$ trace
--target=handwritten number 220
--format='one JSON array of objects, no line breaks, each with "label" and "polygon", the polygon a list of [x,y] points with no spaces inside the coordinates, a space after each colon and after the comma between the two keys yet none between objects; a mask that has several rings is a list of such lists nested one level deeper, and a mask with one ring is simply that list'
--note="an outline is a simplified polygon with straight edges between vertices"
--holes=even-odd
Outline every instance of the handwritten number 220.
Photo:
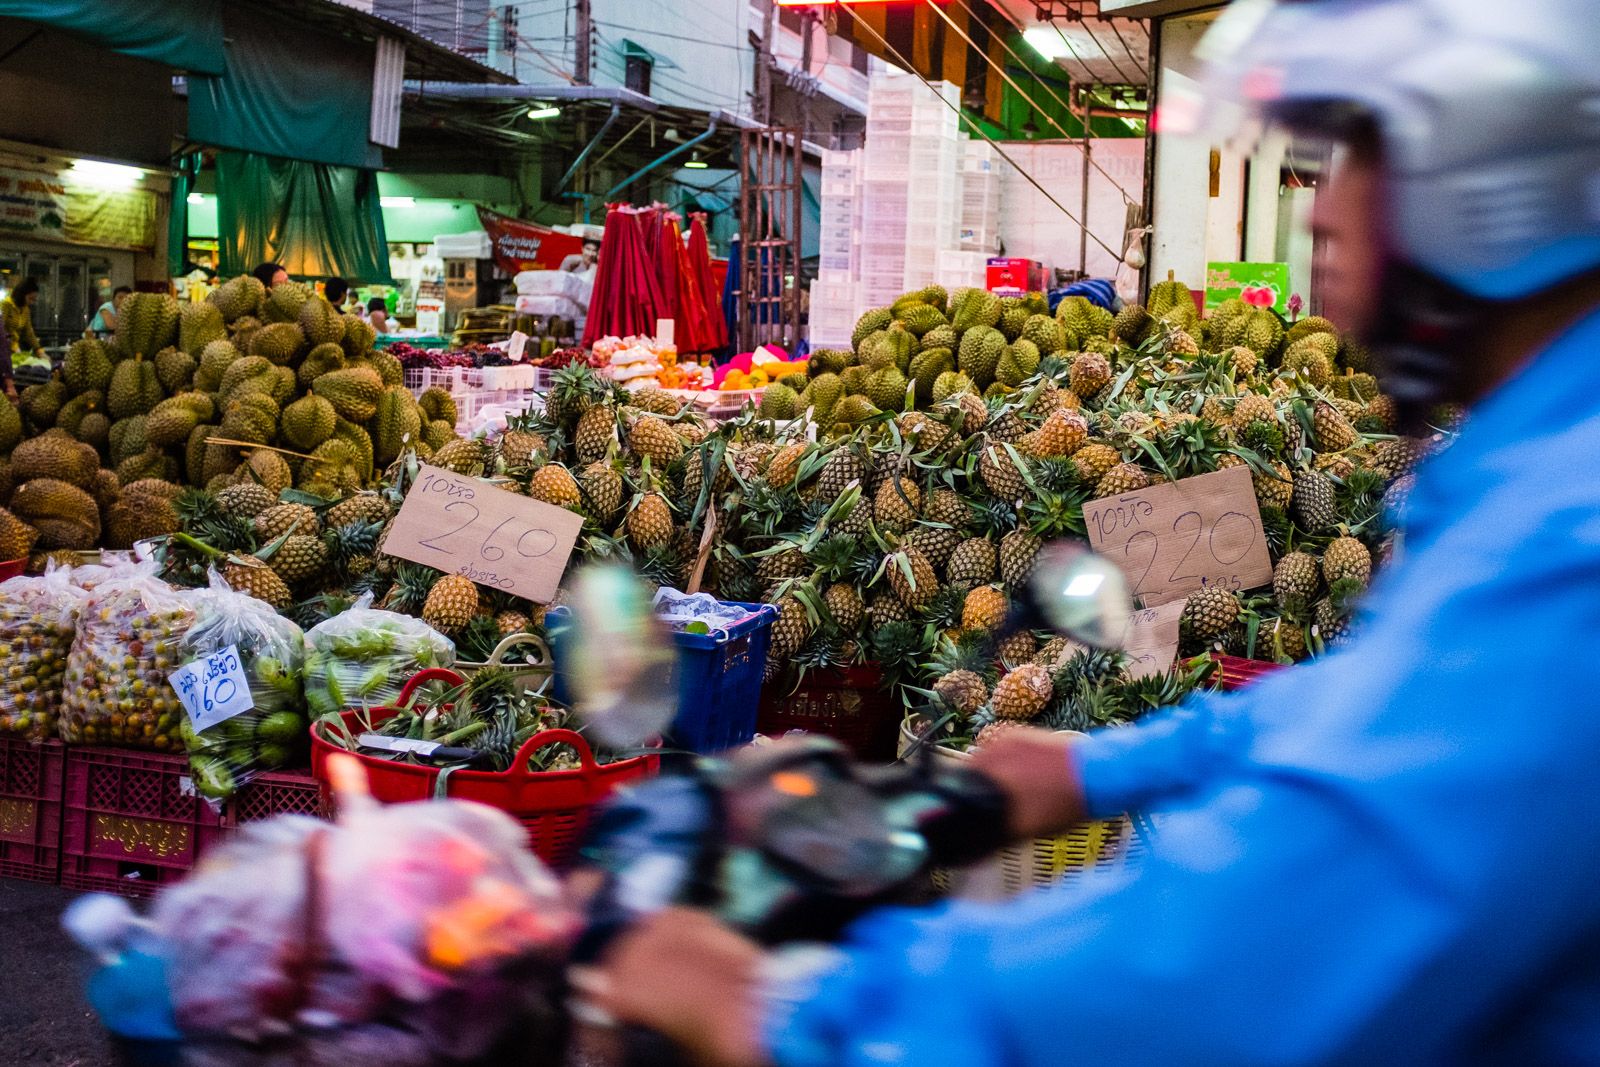
[{"label": "handwritten number 220", "polygon": [[[1253,523],[1243,513],[1229,512],[1219,517],[1212,525],[1207,543],[1208,553],[1216,564],[1226,568],[1236,564],[1248,554],[1256,535]],[[1191,511],[1179,515],[1172,524],[1173,533],[1180,536],[1192,536],[1182,554],[1170,571],[1166,580],[1169,585],[1205,578],[1200,574],[1187,573],[1185,569],[1205,533],[1205,524],[1199,513]],[[1143,592],[1161,549],[1158,536],[1153,531],[1138,531],[1124,543],[1124,554],[1131,560],[1139,559],[1139,576],[1133,585],[1135,593]],[[1231,522],[1236,528],[1240,522],[1249,528],[1249,538],[1241,540],[1241,545],[1225,559],[1219,549],[1219,534],[1223,534],[1226,542],[1226,529]],[[1183,528],[1188,520],[1194,520],[1192,530]]]}]

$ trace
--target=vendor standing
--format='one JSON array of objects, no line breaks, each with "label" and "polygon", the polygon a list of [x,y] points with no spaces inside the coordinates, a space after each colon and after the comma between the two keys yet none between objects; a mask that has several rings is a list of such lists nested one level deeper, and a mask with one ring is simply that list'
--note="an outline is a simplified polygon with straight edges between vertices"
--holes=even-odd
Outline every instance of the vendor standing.
[{"label": "vendor standing", "polygon": [[38,282],[30,277],[21,280],[0,304],[0,321],[3,325],[8,342],[4,349],[4,360],[0,372],[7,396],[16,396],[13,374],[14,357],[20,352],[33,352],[39,348],[39,340],[32,325],[31,311],[38,298]]}]

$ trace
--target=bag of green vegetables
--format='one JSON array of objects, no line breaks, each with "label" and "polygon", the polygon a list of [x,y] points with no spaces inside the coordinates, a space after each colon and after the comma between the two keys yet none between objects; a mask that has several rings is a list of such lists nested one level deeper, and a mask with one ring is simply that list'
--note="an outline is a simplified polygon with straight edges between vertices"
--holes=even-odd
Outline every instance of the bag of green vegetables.
[{"label": "bag of green vegetables", "polygon": [[417,618],[370,607],[370,593],[348,610],[313,627],[306,635],[305,693],[313,718],[354,708],[373,708],[394,704],[403,686],[416,672],[433,667],[448,667],[455,662],[455,648],[452,642]]},{"label": "bag of green vegetables", "polygon": [[287,766],[302,756],[308,735],[302,679],[305,656],[305,636],[299,627],[259,599],[230,590],[215,574],[210,588],[194,593],[195,619],[179,643],[179,668],[169,678],[187,713],[182,725],[196,791],[203,797],[220,800],[228,797],[258,773]]}]

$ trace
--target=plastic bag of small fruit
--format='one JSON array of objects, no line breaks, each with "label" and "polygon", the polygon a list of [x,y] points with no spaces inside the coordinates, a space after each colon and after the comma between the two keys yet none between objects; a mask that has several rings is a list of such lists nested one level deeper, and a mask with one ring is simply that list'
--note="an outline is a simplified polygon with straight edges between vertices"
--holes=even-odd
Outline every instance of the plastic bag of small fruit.
[{"label": "plastic bag of small fruit", "polygon": [[67,661],[86,594],[72,582],[68,568],[52,566],[40,577],[15,577],[0,584],[0,734],[38,741],[56,736]]},{"label": "plastic bag of small fruit", "polygon": [[156,577],[152,566],[146,564],[100,584],[87,595],[67,662],[60,723],[61,738],[68,743],[130,746],[169,752],[183,751],[184,709],[167,678],[180,664],[180,642],[194,620],[192,592],[176,589]]},{"label": "plastic bag of small fruit", "polygon": [[189,694],[180,728],[189,754],[193,785],[201,797],[226,799],[259,772],[289,766],[303,751],[307,730],[302,680],[306,641],[301,628],[259,599],[233,591],[214,572],[209,587],[194,593],[195,620],[179,642],[179,665],[169,679],[181,698]]},{"label": "plastic bag of small fruit", "polygon": [[403,686],[421,669],[452,666],[457,655],[453,642],[417,618],[370,607],[372,597],[367,593],[348,610],[313,627],[306,635],[305,693],[311,716],[316,718],[354,708],[374,708],[394,704]]}]

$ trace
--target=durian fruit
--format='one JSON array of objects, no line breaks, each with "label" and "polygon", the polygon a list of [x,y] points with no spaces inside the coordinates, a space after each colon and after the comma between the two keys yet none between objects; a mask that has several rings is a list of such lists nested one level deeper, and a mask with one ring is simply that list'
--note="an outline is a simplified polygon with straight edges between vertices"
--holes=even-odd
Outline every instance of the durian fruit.
[{"label": "durian fruit", "polygon": [[23,437],[22,417],[18,408],[9,403],[0,402],[0,453],[9,453]]},{"label": "durian fruit", "polygon": [[169,394],[181,392],[189,388],[191,384],[198,365],[196,357],[177,348],[169,347],[156,354],[153,361],[155,366],[157,379],[163,389]]},{"label": "durian fruit", "polygon": [[130,456],[144,451],[148,447],[147,432],[147,417],[142,414],[113,422],[108,432],[108,459],[113,466]]},{"label": "durian fruit", "polygon": [[183,305],[179,315],[178,348],[197,360],[207,344],[226,337],[226,329],[223,314],[217,306],[209,302],[190,302]]},{"label": "durian fruit", "polygon": [[109,385],[113,368],[112,360],[103,343],[99,339],[85,338],[72,343],[63,359],[62,378],[71,394],[78,395],[91,390],[104,391]]},{"label": "durian fruit", "polygon": [[252,336],[249,346],[249,355],[263,357],[273,364],[278,366],[287,365],[307,342],[301,326],[293,322],[278,322],[264,326]]},{"label": "durian fruit", "polygon": [[378,372],[383,383],[387,387],[402,385],[404,381],[404,369],[397,358],[385,350],[376,350],[368,353],[365,358],[365,362]]},{"label": "durian fruit", "polygon": [[0,507],[0,561],[10,562],[28,557],[33,551],[38,536],[38,531],[5,508]]},{"label": "durian fruit", "polygon": [[454,426],[458,420],[457,406],[452,395],[446,390],[436,385],[423,391],[417,402],[429,420],[443,420]]},{"label": "durian fruit", "polygon": [[136,541],[176,532],[181,524],[174,503],[182,488],[170,482],[156,479],[134,481],[125,487],[119,500],[108,509],[105,518],[105,546],[112,548],[131,548]]},{"label": "durian fruit", "polygon": [[75,396],[63,405],[57,415],[55,427],[77,438],[82,422],[87,416],[96,412],[103,412],[105,397],[101,391],[91,390]]},{"label": "durian fruit", "polygon": [[100,463],[98,454],[93,448],[78,441],[66,433],[52,432],[19,443],[11,454],[11,471],[19,483],[38,478],[55,478],[85,490],[93,485]]},{"label": "durian fruit", "polygon": [[207,345],[201,356],[194,378],[196,388],[210,392],[219,391],[226,371],[236,361],[241,358],[241,354],[231,341],[219,340]]},{"label": "durian fruit", "polygon": [[366,367],[355,367],[322,375],[311,384],[313,393],[328,400],[343,418],[359,423],[369,421],[376,412],[377,402],[385,387],[378,372]]},{"label": "durian fruit", "polygon": [[375,463],[387,465],[400,455],[407,442],[417,439],[421,429],[421,414],[409,391],[400,385],[387,387],[379,398],[372,424],[372,438]]},{"label": "durian fruit", "polygon": [[341,343],[347,354],[352,358],[358,358],[372,351],[376,338],[376,332],[367,322],[353,315],[346,315],[344,319],[345,327]]},{"label": "durian fruit", "polygon": [[351,445],[355,452],[361,479],[365,482],[373,477],[375,465],[374,450],[370,435],[364,428],[342,417],[337,417],[335,425],[335,439],[342,440]]},{"label": "durian fruit", "polygon": [[971,288],[960,288],[950,294],[949,313],[950,324],[959,334],[976,327],[995,327],[999,322],[1003,311],[1000,298],[986,290]]},{"label": "durian fruit", "polygon": [[269,444],[276,434],[279,413],[275,402],[267,395],[256,393],[247,393],[229,402],[224,413],[220,427],[220,436],[231,441],[255,444]]},{"label": "durian fruit", "polygon": [[239,358],[232,362],[223,373],[217,391],[220,403],[225,404],[245,392],[261,392],[271,397],[278,387],[278,380],[272,363],[263,356],[251,355]]},{"label": "durian fruit", "polygon": [[322,396],[308,395],[296,400],[283,410],[281,417],[281,431],[284,441],[294,448],[308,452],[332,437],[336,426],[337,414],[332,404]]},{"label": "durian fruit", "polygon": [[154,363],[139,356],[116,364],[107,393],[107,412],[111,418],[116,419],[148,413],[164,396]]},{"label": "durian fruit", "polygon": [[102,411],[90,411],[79,423],[75,435],[77,439],[99,451],[104,451],[108,443],[110,420]]},{"label": "durian fruit", "polygon": [[158,448],[151,446],[142,452],[127,458],[117,465],[116,475],[120,483],[125,486],[141,480],[150,479],[173,480],[179,476],[177,461]]},{"label": "durian fruit", "polygon": [[146,435],[149,443],[162,447],[172,446],[186,441],[194,428],[210,417],[212,410],[210,399],[206,394],[192,393],[170,398],[159,403],[151,412],[146,421]]},{"label": "durian fruit", "polygon": [[359,491],[364,479],[361,470],[361,456],[351,442],[338,438],[333,438],[318,446],[312,453],[312,458],[302,463],[297,487],[324,497],[337,498]]},{"label": "durian fruit", "polygon": [[275,500],[293,484],[293,473],[286,459],[278,453],[269,449],[253,449],[232,473],[231,480],[236,484],[251,482],[261,485]]},{"label": "durian fruit", "polygon": [[266,291],[260,280],[251,275],[241,275],[217,287],[207,298],[220,312],[225,323],[230,324],[243,317],[256,315],[260,310]]},{"label": "durian fruit", "polygon": [[302,306],[297,321],[309,345],[336,344],[342,341],[345,331],[345,318],[325,299],[318,297],[307,300]]},{"label": "durian fruit", "polygon": [[69,400],[67,386],[62,382],[54,380],[45,383],[28,386],[21,391],[19,398],[20,409],[37,432],[53,426],[61,408]]},{"label": "durian fruit", "polygon": [[119,314],[115,334],[117,347],[128,356],[137,359],[148,359],[177,340],[180,310],[177,300],[168,294],[132,293],[125,300]]},{"label": "durian fruit", "polygon": [[37,478],[20,485],[13,495],[10,506],[15,514],[38,531],[37,547],[45,550],[60,549],[85,550],[94,547],[100,535],[101,527],[98,507],[93,497],[83,489],[55,478]]},{"label": "durian fruit", "polygon": [[327,344],[316,346],[310,350],[296,371],[298,383],[301,387],[308,388],[317,377],[330,372],[345,369],[347,362],[344,350],[338,345]]},{"label": "durian fruit", "polygon": [[303,283],[287,281],[269,289],[262,310],[262,321],[267,324],[276,323],[297,323],[304,304],[317,296],[311,287]]}]

